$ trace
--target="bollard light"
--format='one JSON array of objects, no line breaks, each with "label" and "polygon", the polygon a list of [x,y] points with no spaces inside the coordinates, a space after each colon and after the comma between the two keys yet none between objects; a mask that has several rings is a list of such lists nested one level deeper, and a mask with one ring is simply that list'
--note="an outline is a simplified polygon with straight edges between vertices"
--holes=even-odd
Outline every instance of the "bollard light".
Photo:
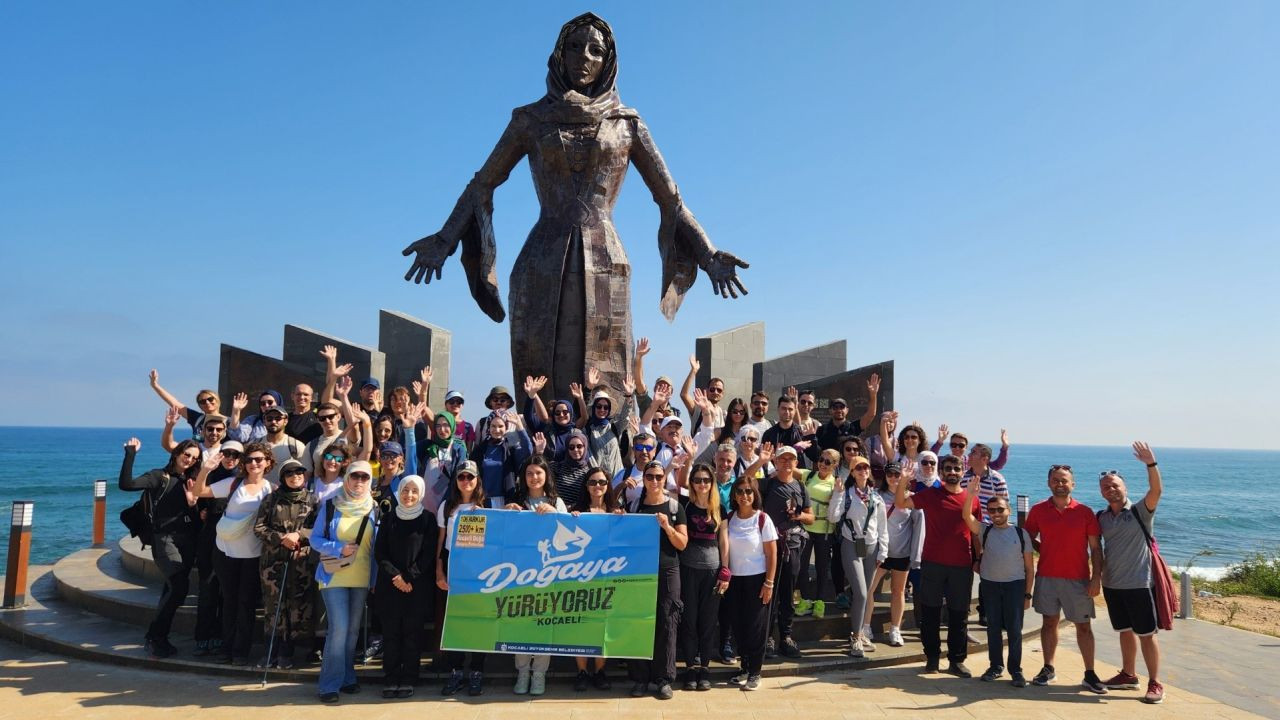
[{"label": "bollard light", "polygon": [[1029,511],[1029,496],[1019,494],[1016,498],[1017,524],[1020,528],[1024,525],[1026,517]]},{"label": "bollard light", "polygon": [[106,517],[106,504],[107,484],[106,480],[95,480],[94,485],[94,506],[92,543],[95,548],[105,545]]},{"label": "bollard light", "polygon": [[12,503],[11,525],[3,600],[3,608],[17,608],[25,605],[31,530],[33,518],[34,502],[19,500]]}]

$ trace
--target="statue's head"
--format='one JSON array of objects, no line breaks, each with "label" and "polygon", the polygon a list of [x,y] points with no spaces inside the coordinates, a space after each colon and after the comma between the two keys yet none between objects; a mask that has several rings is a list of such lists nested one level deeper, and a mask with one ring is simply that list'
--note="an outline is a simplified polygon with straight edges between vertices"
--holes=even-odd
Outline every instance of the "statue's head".
[{"label": "statue's head", "polygon": [[591,98],[612,89],[617,71],[616,54],[612,30],[605,21],[592,13],[586,13],[569,21],[562,27],[554,51],[547,62],[552,78],[562,90],[574,90]]}]

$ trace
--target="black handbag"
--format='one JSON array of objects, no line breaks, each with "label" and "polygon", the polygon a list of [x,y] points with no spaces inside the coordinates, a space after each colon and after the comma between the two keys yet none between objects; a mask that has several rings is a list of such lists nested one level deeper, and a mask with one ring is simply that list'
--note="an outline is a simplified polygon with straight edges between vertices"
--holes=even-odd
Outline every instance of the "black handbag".
[{"label": "black handbag", "polygon": [[153,520],[151,491],[144,491],[139,499],[132,505],[121,511],[119,516],[121,521],[129,531],[131,537],[139,538],[144,549],[149,545],[154,544]]}]

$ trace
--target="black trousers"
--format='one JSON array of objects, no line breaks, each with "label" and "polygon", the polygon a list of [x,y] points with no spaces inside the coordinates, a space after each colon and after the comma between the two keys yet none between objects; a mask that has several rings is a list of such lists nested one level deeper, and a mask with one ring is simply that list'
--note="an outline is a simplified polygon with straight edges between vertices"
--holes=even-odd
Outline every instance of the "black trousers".
[{"label": "black trousers", "polygon": [[152,549],[153,559],[166,578],[158,605],[156,616],[147,630],[146,637],[152,639],[166,639],[169,634],[175,614],[184,601],[189,591],[189,576],[195,557],[195,539],[193,534],[174,535],[170,534],[155,535]]},{"label": "black trousers", "polygon": [[[432,607],[429,597],[432,588],[425,587],[417,588],[411,593],[403,593],[387,583],[379,585],[375,602],[382,628],[384,677],[387,684],[414,685],[419,677],[422,643],[426,619],[431,615]],[[475,657],[483,658],[482,654],[476,653]]]},{"label": "black trousers", "polygon": [[218,637],[221,631],[222,613],[222,602],[220,585],[214,566],[214,556],[217,552],[215,544],[215,534],[207,528],[202,528],[196,539],[196,566],[199,576],[197,594],[197,612],[194,636],[196,641],[207,641]]},{"label": "black trousers", "polygon": [[259,558],[230,558],[220,551],[215,553],[215,567],[218,575],[223,597],[223,617],[222,630],[223,650],[237,658],[248,658],[252,643],[252,635],[260,587]]},{"label": "black trousers", "polygon": [[958,567],[925,562],[921,568],[921,586],[915,595],[920,609],[920,636],[926,658],[937,660],[941,654],[940,627],[945,604],[947,619],[947,657],[950,662],[963,662],[967,657],[967,618],[972,590],[973,571],[970,566]]},{"label": "black trousers", "polygon": [[792,547],[786,543],[788,537],[781,537],[777,543],[777,570],[775,576],[776,585],[771,604],[771,617],[779,632],[780,637],[785,638],[791,635],[794,612],[792,597],[797,584],[800,567],[800,559],[804,550],[804,546]]},{"label": "black trousers", "polygon": [[736,640],[742,670],[750,675],[760,674],[763,661],[769,621],[770,605],[762,603],[759,596],[767,574],[732,576],[723,604],[730,608],[731,622]]},{"label": "black trousers", "polygon": [[[801,557],[799,582],[802,595],[808,600],[825,600],[832,585],[832,567],[833,545],[838,545],[838,541],[832,542],[837,537],[833,534],[809,533],[809,541],[803,549],[803,553]],[[808,569],[811,559],[814,565],[814,578],[811,579]]]},{"label": "black trousers", "polygon": [[637,659],[628,661],[628,675],[633,682],[670,683],[676,676],[676,654],[677,636],[683,608],[681,597],[681,581],[680,566],[658,569],[657,610],[655,624],[654,649],[652,660]]},{"label": "black trousers", "polygon": [[707,667],[718,652],[716,645],[718,638],[718,618],[722,598],[716,591],[717,569],[697,569],[681,566],[680,571],[681,594],[683,607],[678,635],[687,667],[695,667],[694,658],[700,658],[700,667]]}]

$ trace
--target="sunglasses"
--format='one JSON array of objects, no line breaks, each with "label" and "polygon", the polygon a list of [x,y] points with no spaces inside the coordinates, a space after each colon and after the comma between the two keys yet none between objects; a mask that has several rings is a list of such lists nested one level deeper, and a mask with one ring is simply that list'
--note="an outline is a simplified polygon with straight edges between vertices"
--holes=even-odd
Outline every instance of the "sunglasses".
[{"label": "sunglasses", "polygon": [[581,444],[571,444],[567,446],[567,450],[584,450],[585,446]]},{"label": "sunglasses", "polygon": [[338,415],[335,413],[331,414],[317,416],[318,420],[323,421],[327,421],[336,419]]},{"label": "sunglasses", "polygon": [[967,446],[967,443],[961,443],[954,442],[950,443],[950,448],[963,448]]},{"label": "sunglasses", "polygon": [[244,459],[245,464],[261,464],[267,462],[266,458],[262,456],[252,456]]},{"label": "sunglasses", "polygon": [[1102,479],[1108,476],[1115,476],[1118,478],[1124,479],[1123,478],[1119,470],[1112,469],[1110,470],[1104,470],[1099,473],[1099,479]]},{"label": "sunglasses", "polygon": [[651,452],[654,451],[655,447],[654,445],[646,444],[637,444],[632,446],[636,450],[647,452]]},{"label": "sunglasses", "polygon": [[222,454],[224,458],[231,459],[238,459],[241,457],[241,453],[236,451],[223,451]]},{"label": "sunglasses", "polygon": [[848,407],[843,403],[834,403],[830,406],[832,410],[836,409],[845,409]]},{"label": "sunglasses", "polygon": [[589,486],[602,486],[607,487],[611,483],[605,479],[596,479],[587,482],[586,485]]},{"label": "sunglasses", "polygon": [[738,495],[749,496],[754,495],[754,490],[750,488],[741,488],[734,488],[734,493]]},{"label": "sunglasses", "polygon": [[988,508],[987,511],[990,514],[1002,514],[1010,512],[1009,508],[1005,507],[996,507],[992,508]]},{"label": "sunglasses", "polygon": [[202,404],[215,402],[217,398],[211,397],[205,397],[199,398],[197,400],[198,403]]},{"label": "sunglasses", "polygon": [[456,477],[456,481],[461,482],[473,482],[477,479],[474,475],[468,474],[460,474]]},{"label": "sunglasses", "polygon": [[867,464],[859,464],[853,468],[856,471],[868,471],[872,468]]},{"label": "sunglasses", "polygon": [[356,482],[367,482],[371,481],[371,475],[364,473],[351,473],[346,477],[349,479]]},{"label": "sunglasses", "polygon": [[818,464],[821,465],[834,465],[835,461],[828,459],[819,459]]},{"label": "sunglasses", "polygon": [[1051,466],[1050,471],[1062,470],[1072,471],[1072,467],[1070,465],[1060,464],[1055,464]]},{"label": "sunglasses", "polygon": [[923,460],[919,463],[922,465],[931,465],[929,466],[937,465],[937,461],[927,460]]},{"label": "sunglasses", "polygon": [[610,404],[604,403],[597,403],[593,405],[593,409],[598,410],[608,410],[611,408]]},{"label": "sunglasses", "polygon": [[665,475],[659,474],[653,474],[647,473],[643,475],[643,479],[647,481],[661,481],[665,479]]},{"label": "sunglasses", "polygon": [[343,462],[347,457],[341,454],[328,453],[323,454],[323,460],[335,462]]},{"label": "sunglasses", "polygon": [[569,415],[570,411],[564,408],[560,408],[553,411],[553,415]]},{"label": "sunglasses", "polygon": [[734,408],[731,412],[731,414],[745,414],[745,409],[740,407],[736,408]]},{"label": "sunglasses", "polygon": [[293,468],[288,471],[282,474],[282,477],[289,477],[295,475],[305,474],[305,469],[301,468]]},{"label": "sunglasses", "polygon": [[691,484],[710,484],[713,482],[712,478],[704,476],[698,476],[700,477],[691,478],[690,481]]},{"label": "sunglasses", "polygon": [[204,426],[204,432],[223,432],[225,429],[225,427],[220,425],[208,425]]},{"label": "sunglasses", "polygon": [[743,442],[758,442],[758,438],[751,436],[744,436],[742,439]]},{"label": "sunglasses", "polygon": [[380,460],[387,461],[397,459],[401,457],[399,454],[393,453],[380,453]]}]

